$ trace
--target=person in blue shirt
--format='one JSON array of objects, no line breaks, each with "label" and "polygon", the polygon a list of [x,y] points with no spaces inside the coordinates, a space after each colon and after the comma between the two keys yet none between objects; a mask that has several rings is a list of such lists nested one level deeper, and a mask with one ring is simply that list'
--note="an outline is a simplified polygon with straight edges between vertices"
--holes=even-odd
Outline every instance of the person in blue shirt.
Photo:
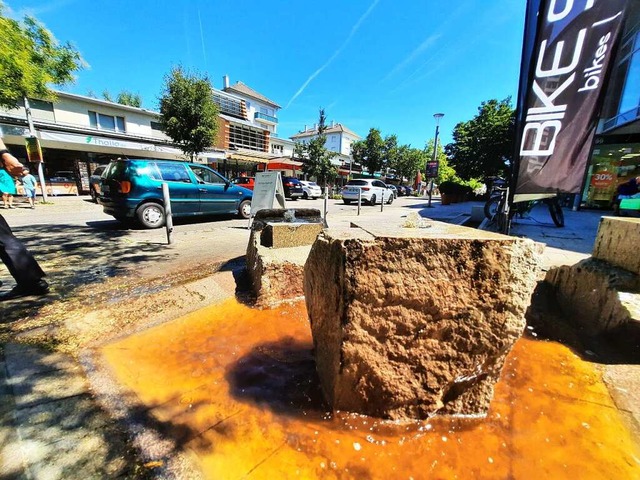
[{"label": "person in blue shirt", "polygon": [[22,182],[25,194],[28,200],[31,209],[35,209],[36,187],[36,180],[34,176],[30,172],[26,167],[23,172]]},{"label": "person in blue shirt", "polygon": [[[16,286],[10,291],[0,295],[0,301],[32,295],[43,295],[49,292],[49,284],[43,279],[46,275],[38,263],[22,242],[15,237],[11,229],[2,215],[0,215],[0,258],[16,281]],[[9,175],[19,175],[25,168],[6,148],[4,142],[0,138],[0,168],[4,169]]]}]

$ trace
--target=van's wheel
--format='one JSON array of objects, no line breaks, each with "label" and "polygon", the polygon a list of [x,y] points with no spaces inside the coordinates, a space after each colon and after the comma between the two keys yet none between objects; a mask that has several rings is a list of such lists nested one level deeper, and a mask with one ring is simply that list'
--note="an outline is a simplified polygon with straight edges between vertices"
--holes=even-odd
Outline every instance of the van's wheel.
[{"label": "van's wheel", "polygon": [[163,206],[156,203],[145,203],[136,209],[136,216],[141,225],[147,228],[158,228],[163,226],[165,222],[165,214]]},{"label": "van's wheel", "polygon": [[244,200],[239,204],[238,215],[239,217],[244,219],[248,219],[250,218],[251,208],[251,201],[249,200]]},{"label": "van's wheel", "polygon": [[90,194],[91,198],[94,203],[97,203],[97,194],[94,188],[90,188]]},{"label": "van's wheel", "polygon": [[371,206],[375,206],[376,202],[376,196],[374,195],[372,195],[370,200],[370,204]]},{"label": "van's wheel", "polygon": [[307,200],[309,197],[307,192],[305,192],[307,191],[303,192],[303,199]]}]

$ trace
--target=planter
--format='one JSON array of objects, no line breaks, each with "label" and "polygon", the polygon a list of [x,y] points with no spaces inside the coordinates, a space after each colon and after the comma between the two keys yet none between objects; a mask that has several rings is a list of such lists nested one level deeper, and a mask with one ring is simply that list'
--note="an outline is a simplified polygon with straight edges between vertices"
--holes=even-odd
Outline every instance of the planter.
[{"label": "planter", "polygon": [[441,193],[441,204],[444,205],[448,205],[452,203],[452,199],[453,195],[451,194],[449,194]]}]

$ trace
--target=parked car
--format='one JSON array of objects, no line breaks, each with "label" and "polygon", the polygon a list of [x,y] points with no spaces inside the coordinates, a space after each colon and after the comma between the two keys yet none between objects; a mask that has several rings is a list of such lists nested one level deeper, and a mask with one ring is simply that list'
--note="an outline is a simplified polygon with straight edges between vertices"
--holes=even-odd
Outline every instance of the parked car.
[{"label": "parked car", "polygon": [[320,198],[322,195],[322,191],[320,187],[316,182],[306,181],[300,181],[303,188],[303,198],[305,199],[312,198],[310,199]]},{"label": "parked car", "polygon": [[304,193],[303,187],[301,181],[294,177],[282,177],[282,181],[285,195],[285,197],[295,201],[299,198],[303,197]]},{"label": "parked car", "polygon": [[353,201],[358,201],[358,192],[361,191],[361,201],[368,202],[371,206],[377,203],[381,203],[383,198],[386,200],[386,203],[391,204],[395,198],[393,190],[388,187],[385,183],[380,180],[374,179],[355,179],[349,181],[342,189],[342,196],[344,204],[349,204]]},{"label": "parked car", "polygon": [[392,190],[394,195],[394,199],[398,198],[399,194],[398,190],[396,186],[392,184],[386,184],[388,188]]},{"label": "parked car", "polygon": [[101,190],[101,177],[103,173],[107,167],[106,165],[101,165],[96,168],[92,174],[89,179],[89,188],[91,197],[93,201],[97,203],[97,198],[100,194]]},{"label": "parked car", "polygon": [[219,173],[204,165],[179,161],[148,159],[124,160],[119,159],[111,162],[102,176],[101,193],[98,199],[106,214],[111,215],[121,221],[136,220],[143,226],[149,228],[160,228],[165,222],[165,213],[162,189],[162,183],[168,184],[173,216],[179,217],[218,214],[237,214],[242,218],[249,218],[253,191],[233,184]]},{"label": "parked car", "polygon": [[238,177],[231,180],[232,183],[248,189],[253,191],[255,184],[255,177]]},{"label": "parked car", "polygon": [[398,191],[401,196],[408,196],[412,194],[413,193],[413,189],[411,187],[404,185],[398,185],[397,187]]},{"label": "parked car", "polygon": [[54,183],[75,183],[75,175],[73,171],[55,171],[49,178],[49,182]]}]

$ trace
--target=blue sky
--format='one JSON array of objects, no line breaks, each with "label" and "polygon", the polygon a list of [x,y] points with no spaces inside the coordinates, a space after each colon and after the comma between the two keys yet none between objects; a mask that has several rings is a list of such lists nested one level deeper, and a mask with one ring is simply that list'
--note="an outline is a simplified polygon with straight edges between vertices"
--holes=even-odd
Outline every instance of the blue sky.
[{"label": "blue sky", "polygon": [[280,105],[278,134],[286,138],[317,121],[319,107],[325,108],[327,119],[339,122],[364,137],[372,126],[381,130],[383,135],[396,134],[400,143],[420,147],[435,134],[434,112],[445,113],[440,126],[442,143],[449,143],[455,123],[473,118],[481,101],[516,96],[526,0],[461,0],[454,2],[419,0],[356,0],[328,2],[224,0],[206,1],[126,0],[98,1],[76,0],[24,1],[4,0],[10,14],[17,18],[30,13],[46,25],[61,42],[72,42],[90,66],[78,73],[77,83],[64,89],[77,94],[129,91],[141,94],[144,108],[157,109],[165,75],[178,63],[189,70],[207,74],[216,88],[222,87],[222,76],[228,73],[232,84],[240,80]]}]

